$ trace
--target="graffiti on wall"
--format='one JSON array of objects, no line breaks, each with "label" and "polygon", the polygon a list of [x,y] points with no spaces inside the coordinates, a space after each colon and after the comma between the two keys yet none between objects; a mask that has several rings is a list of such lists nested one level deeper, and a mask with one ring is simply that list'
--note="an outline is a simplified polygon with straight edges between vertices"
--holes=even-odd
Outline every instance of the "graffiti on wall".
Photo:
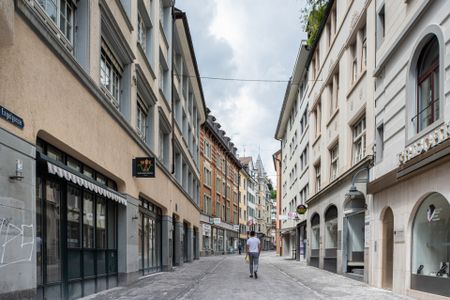
[{"label": "graffiti on wall", "polygon": [[0,269],[9,265],[24,262],[31,262],[34,248],[34,228],[33,224],[28,225],[26,224],[16,225],[11,222],[12,218],[0,218]]}]

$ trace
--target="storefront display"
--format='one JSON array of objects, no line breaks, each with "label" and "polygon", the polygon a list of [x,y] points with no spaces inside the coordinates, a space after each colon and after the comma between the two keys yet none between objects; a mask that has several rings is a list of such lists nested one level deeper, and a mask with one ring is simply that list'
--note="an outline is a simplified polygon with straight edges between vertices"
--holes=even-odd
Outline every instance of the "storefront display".
[{"label": "storefront display", "polygon": [[317,213],[312,217],[311,222],[311,230],[312,234],[311,239],[311,246],[310,265],[312,266],[319,267],[319,260],[320,238],[320,217]]},{"label": "storefront display", "polygon": [[450,272],[449,268],[450,256],[450,204],[441,194],[433,193],[426,198],[420,206],[416,214],[413,225],[412,240],[412,264],[411,268],[412,272],[411,288],[441,295],[450,296]]},{"label": "storefront display", "polygon": [[329,207],[325,214],[325,248],[324,265],[324,269],[333,272],[337,272],[337,237],[338,233],[337,229],[338,225],[337,220],[337,209],[335,205]]},{"label": "storefront display", "polygon": [[37,145],[38,151],[36,187],[36,210],[37,268],[38,299],[74,299],[117,286],[117,272],[118,259],[117,255],[118,215],[119,203],[126,204],[126,199],[117,192],[115,182],[62,152],[51,145],[39,140]]}]

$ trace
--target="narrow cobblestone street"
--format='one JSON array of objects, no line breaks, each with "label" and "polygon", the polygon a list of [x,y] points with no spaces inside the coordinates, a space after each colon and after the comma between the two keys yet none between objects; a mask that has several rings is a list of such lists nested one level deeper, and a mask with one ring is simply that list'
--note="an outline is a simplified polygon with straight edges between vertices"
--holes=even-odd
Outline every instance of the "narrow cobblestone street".
[{"label": "narrow cobblestone street", "polygon": [[364,283],[312,267],[308,267],[303,264],[275,256],[273,252],[262,254],[258,279],[249,278],[243,255],[206,257],[191,264],[186,264],[173,272],[161,273],[146,277],[133,284],[126,287],[121,287],[84,298],[93,300],[114,299],[240,299],[355,299],[409,299],[387,291],[370,287]]}]

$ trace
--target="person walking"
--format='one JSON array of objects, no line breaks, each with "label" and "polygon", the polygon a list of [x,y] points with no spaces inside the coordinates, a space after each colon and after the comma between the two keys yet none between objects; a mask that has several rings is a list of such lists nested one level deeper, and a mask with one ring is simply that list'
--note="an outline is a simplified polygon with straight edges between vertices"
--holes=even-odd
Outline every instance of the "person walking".
[{"label": "person walking", "polygon": [[256,280],[258,278],[257,271],[258,273],[259,257],[261,249],[261,245],[260,240],[256,237],[255,236],[255,231],[251,231],[250,233],[250,237],[247,241],[246,247],[247,255],[249,256],[249,260],[250,278],[254,278],[252,277],[254,276]]}]

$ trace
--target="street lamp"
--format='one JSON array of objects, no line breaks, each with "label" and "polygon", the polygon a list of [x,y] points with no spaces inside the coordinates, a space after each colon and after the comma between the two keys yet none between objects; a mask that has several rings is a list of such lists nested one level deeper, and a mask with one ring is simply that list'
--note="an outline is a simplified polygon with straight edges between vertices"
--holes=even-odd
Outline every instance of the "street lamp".
[{"label": "street lamp", "polygon": [[[352,178],[352,185],[350,188],[349,192],[345,194],[345,199],[348,200],[365,200],[365,195],[360,191],[356,188],[355,183],[368,183],[369,179],[369,166],[364,167],[366,168],[361,169],[354,174]],[[359,179],[356,177],[363,171],[367,172],[367,176],[363,178]]]}]

